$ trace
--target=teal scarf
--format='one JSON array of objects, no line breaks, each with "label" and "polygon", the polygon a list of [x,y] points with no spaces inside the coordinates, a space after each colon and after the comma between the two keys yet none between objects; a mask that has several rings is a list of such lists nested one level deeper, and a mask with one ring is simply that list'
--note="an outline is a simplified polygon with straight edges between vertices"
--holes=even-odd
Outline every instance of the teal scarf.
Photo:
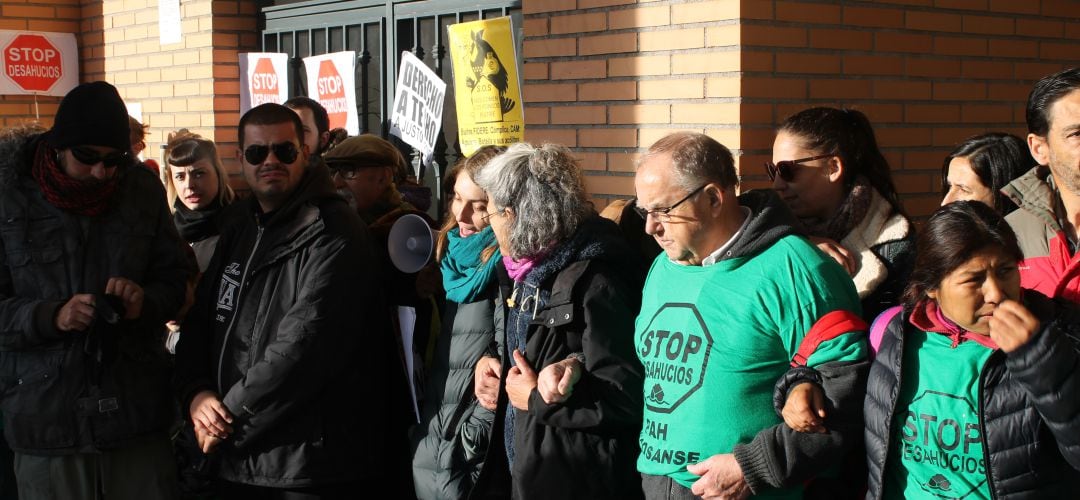
[{"label": "teal scarf", "polygon": [[496,240],[493,229],[489,226],[480,232],[465,238],[461,237],[457,227],[447,231],[448,249],[440,265],[447,299],[460,304],[472,302],[486,289],[490,282],[496,265],[501,256],[497,249],[492,257],[485,262],[481,262],[481,254],[484,249],[495,244]]}]

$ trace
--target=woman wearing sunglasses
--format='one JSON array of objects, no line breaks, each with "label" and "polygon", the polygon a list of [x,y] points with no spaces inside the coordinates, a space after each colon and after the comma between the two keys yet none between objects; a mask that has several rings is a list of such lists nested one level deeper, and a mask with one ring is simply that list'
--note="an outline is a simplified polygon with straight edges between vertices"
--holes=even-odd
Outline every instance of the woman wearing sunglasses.
[{"label": "woman wearing sunglasses", "polygon": [[771,161],[766,162],[766,171],[772,182],[772,186],[802,223],[807,234],[818,247],[838,261],[852,276],[862,302],[863,316],[869,321],[886,308],[898,302],[912,265],[915,231],[903,211],[890,175],[889,165],[878,148],[872,127],[864,114],[855,110],[819,107],[804,110],[785,120],[778,128]]}]

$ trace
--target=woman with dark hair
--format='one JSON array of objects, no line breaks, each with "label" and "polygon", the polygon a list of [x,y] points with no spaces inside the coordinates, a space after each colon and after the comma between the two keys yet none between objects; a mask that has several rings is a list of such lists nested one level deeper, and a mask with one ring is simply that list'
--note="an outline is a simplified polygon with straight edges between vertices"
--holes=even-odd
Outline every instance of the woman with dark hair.
[{"label": "woman with dark hair", "polygon": [[1026,144],[1021,138],[1007,133],[993,132],[972,137],[959,144],[944,160],[942,168],[943,199],[942,205],[961,200],[970,200],[983,202],[1005,216],[1017,206],[999,190],[1037,165]]},{"label": "woman with dark hair", "polygon": [[788,118],[777,129],[771,161],[766,162],[766,170],[774,189],[802,223],[804,231],[817,246],[839,262],[852,276],[862,302],[863,318],[873,318],[882,310],[897,302],[910,269],[914,247],[915,231],[904,213],[891,177],[889,165],[877,145],[872,126],[864,114],[855,110],[817,107],[804,110]]},{"label": "woman with dark hair", "polygon": [[476,184],[488,193],[487,217],[503,255],[504,270],[499,277],[507,307],[504,343],[479,360],[475,372],[478,403],[496,412],[491,444],[477,490],[490,495],[509,479],[513,498],[526,500],[532,498],[586,499],[607,498],[632,499],[644,496],[636,466],[643,408],[643,368],[634,351],[634,321],[639,309],[644,276],[636,254],[630,249],[614,223],[596,214],[587,199],[579,165],[568,150],[561,146],[518,143],[491,161],[477,174]]},{"label": "woman with dark hair", "polygon": [[478,171],[506,148],[486,145],[469,157],[461,160],[447,173],[446,180],[451,187],[451,204],[436,242],[436,256],[441,272],[443,288],[446,292],[446,307],[441,319],[442,331],[438,337],[432,369],[427,374],[425,396],[420,425],[412,437],[412,470],[417,499],[465,499],[474,485],[484,463],[494,412],[478,404],[473,391],[473,366],[496,340],[496,330],[501,330],[503,309],[498,299],[498,287],[495,270],[501,257],[494,233],[487,219],[487,193],[476,185],[474,179]]},{"label": "woman with dark hair", "polygon": [[1080,357],[1080,318],[1069,306],[1058,304],[1031,290],[1021,290],[1018,264],[1023,258],[1013,232],[1000,215],[982,202],[960,201],[944,206],[933,214],[919,237],[916,263],[904,296],[903,310],[888,319],[877,355],[871,369],[864,408],[866,449],[869,469],[867,498],[907,498],[947,494],[951,498],[1072,498],[1080,489]]}]

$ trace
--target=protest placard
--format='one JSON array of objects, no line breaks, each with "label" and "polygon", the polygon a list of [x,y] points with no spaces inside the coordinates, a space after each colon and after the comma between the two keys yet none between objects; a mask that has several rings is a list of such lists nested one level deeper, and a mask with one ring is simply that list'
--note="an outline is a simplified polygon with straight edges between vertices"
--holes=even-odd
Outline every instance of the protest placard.
[{"label": "protest placard", "polygon": [[345,51],[304,58],[309,97],[318,101],[328,112],[330,129],[345,128],[349,135],[359,135],[359,127],[355,87],[355,68],[356,56],[354,51]]},{"label": "protest placard", "polygon": [[524,140],[524,125],[520,80],[520,66],[513,38],[510,17],[503,17],[452,25],[447,27],[453,70],[459,141],[463,155],[470,155],[483,145],[507,145]]},{"label": "protest placard", "polygon": [[399,74],[396,85],[394,104],[392,108],[390,133],[400,138],[420,151],[425,165],[430,165],[438,136],[441,129],[446,89],[446,84],[418,58],[410,52],[403,52]]},{"label": "protest placard", "polygon": [[288,98],[288,88],[287,71],[288,55],[284,53],[241,53],[239,57],[241,79],[240,114],[245,113],[253,107],[266,103],[284,103]]}]

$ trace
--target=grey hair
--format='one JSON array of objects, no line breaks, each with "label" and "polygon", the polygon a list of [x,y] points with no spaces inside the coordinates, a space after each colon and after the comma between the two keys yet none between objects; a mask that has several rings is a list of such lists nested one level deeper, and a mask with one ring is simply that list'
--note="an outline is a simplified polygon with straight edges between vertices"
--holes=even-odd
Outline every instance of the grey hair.
[{"label": "grey hair", "polygon": [[655,143],[639,158],[637,165],[639,166],[649,159],[661,155],[671,155],[676,183],[688,192],[699,188],[702,184],[715,182],[725,189],[739,186],[739,180],[735,170],[733,156],[729,149],[707,135],[688,132],[676,132],[663,137]]},{"label": "grey hair", "polygon": [[474,180],[479,187],[487,192],[494,207],[489,207],[489,212],[510,208],[515,215],[509,226],[509,250],[512,258],[534,257],[570,237],[588,212],[590,205],[586,197],[580,168],[569,149],[561,145],[545,144],[537,146],[527,143],[517,143],[489,162],[477,173]]}]

